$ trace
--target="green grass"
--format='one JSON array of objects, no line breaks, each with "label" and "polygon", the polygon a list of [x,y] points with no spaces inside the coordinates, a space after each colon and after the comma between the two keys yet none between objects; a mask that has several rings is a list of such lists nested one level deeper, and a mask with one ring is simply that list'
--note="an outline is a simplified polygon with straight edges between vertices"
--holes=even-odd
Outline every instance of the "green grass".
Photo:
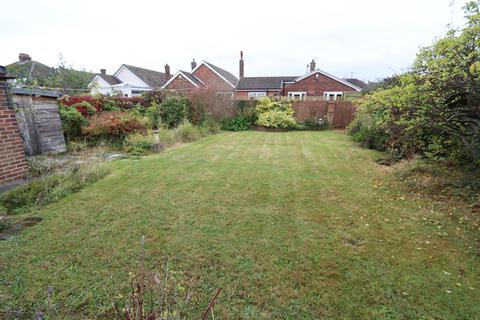
[{"label": "green grass", "polygon": [[36,212],[45,219],[15,239],[1,242],[0,305],[32,311],[46,305],[47,287],[53,287],[52,302],[58,305],[59,314],[68,318],[90,318],[108,311],[116,295],[127,292],[128,272],[135,271],[140,237],[146,235],[146,265],[152,269],[159,268],[166,256],[170,256],[173,269],[183,273],[179,276],[193,292],[191,318],[197,319],[218,286],[223,289],[215,309],[217,319],[478,319],[480,314],[480,266],[478,226],[470,222],[465,207],[458,203],[436,202],[406,191],[391,173],[392,169],[375,164],[374,159],[381,154],[359,148],[342,132],[316,132],[263,133],[259,132],[224,133],[138,160],[123,160],[111,163],[112,173],[104,179]]}]

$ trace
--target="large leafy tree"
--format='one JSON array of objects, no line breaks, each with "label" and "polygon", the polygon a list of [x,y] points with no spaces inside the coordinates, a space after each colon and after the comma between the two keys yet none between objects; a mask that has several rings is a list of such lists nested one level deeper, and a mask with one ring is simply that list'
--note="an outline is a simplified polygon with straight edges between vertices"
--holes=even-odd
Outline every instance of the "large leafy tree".
[{"label": "large leafy tree", "polygon": [[356,137],[363,137],[362,132],[361,119],[367,119],[377,128],[375,132],[380,132],[386,136],[384,146],[396,156],[407,156],[417,153],[437,158],[453,158],[480,165],[480,0],[467,3],[465,7],[467,23],[463,29],[449,31],[446,36],[440,39],[430,46],[420,49],[411,71],[400,76],[398,84],[385,89],[381,88],[365,96],[360,102],[359,120],[354,124]]}]

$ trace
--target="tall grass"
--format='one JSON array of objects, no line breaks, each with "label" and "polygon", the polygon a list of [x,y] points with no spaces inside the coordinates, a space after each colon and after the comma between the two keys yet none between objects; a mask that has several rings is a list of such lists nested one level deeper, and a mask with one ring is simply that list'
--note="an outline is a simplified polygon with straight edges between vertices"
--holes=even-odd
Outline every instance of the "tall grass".
[{"label": "tall grass", "polygon": [[47,204],[58,200],[68,195],[77,191],[87,185],[93,183],[107,175],[109,171],[103,166],[95,162],[77,164],[63,171],[58,171],[50,175],[33,180],[26,184],[8,192],[0,196],[0,205],[4,206],[9,214],[15,214],[30,207]]}]

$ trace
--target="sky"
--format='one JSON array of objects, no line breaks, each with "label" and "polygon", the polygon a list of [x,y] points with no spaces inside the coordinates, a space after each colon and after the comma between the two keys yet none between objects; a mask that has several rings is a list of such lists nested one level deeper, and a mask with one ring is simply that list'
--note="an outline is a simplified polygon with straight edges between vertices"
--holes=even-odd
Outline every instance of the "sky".
[{"label": "sky", "polygon": [[464,21],[462,8],[466,1],[438,0],[339,0],[331,1],[317,0],[273,1],[255,0],[191,1],[179,0],[159,1],[139,0],[131,1],[84,0],[80,1],[62,0],[3,0],[0,10],[0,65],[6,65],[16,61],[20,52],[27,53],[35,60],[53,66],[59,64],[59,54],[74,67],[96,72],[103,67],[112,75],[123,63],[160,71],[168,62],[173,73],[178,70],[189,71],[192,57],[198,61],[205,60],[238,75],[239,51],[244,50],[245,76],[304,75],[308,62],[315,58],[318,68],[342,78],[352,76],[364,80],[376,80],[408,69],[420,47],[429,45],[437,38],[443,36],[452,21],[454,27],[461,27]]}]

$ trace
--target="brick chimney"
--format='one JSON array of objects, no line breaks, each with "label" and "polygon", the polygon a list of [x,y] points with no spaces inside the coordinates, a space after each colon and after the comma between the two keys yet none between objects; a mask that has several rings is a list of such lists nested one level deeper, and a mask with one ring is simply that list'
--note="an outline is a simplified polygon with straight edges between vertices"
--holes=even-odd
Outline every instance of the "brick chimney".
[{"label": "brick chimney", "polygon": [[167,63],[164,68],[165,68],[165,78],[167,82],[171,77],[170,68],[170,67]]},{"label": "brick chimney", "polygon": [[106,75],[106,69],[100,69],[100,74],[102,75]]},{"label": "brick chimney", "polygon": [[315,71],[316,67],[316,64],[314,59],[312,59],[312,61],[310,63],[310,72],[311,72]]},{"label": "brick chimney", "polygon": [[194,58],[191,63],[191,70],[194,70],[197,66],[197,64]]},{"label": "brick chimney", "polygon": [[244,76],[244,64],[243,55],[243,51],[240,51],[239,69],[239,77],[241,80]]},{"label": "brick chimney", "polygon": [[31,56],[30,58],[29,54],[23,53],[19,53],[19,62],[22,63],[29,61],[31,61]]}]

